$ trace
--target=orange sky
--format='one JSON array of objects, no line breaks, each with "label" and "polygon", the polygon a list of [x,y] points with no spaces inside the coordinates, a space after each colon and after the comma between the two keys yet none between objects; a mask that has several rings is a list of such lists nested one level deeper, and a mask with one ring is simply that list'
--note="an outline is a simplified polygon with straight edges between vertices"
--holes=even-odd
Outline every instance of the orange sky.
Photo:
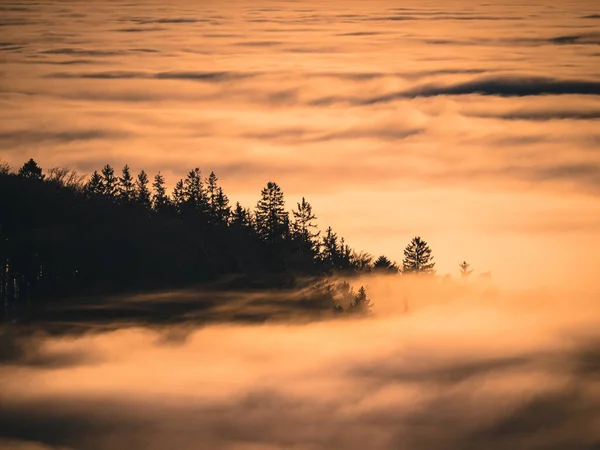
[{"label": "orange sky", "polygon": [[312,203],[322,229],[330,225],[354,247],[398,260],[411,237],[419,234],[431,244],[441,273],[456,273],[460,261],[467,258],[479,272],[491,271],[499,282],[547,284],[554,281],[597,283],[595,272],[600,262],[600,79],[599,20],[596,2],[506,2],[484,6],[481,2],[305,1],[264,1],[130,2],[2,2],[0,25],[0,157],[16,167],[32,156],[45,168],[66,164],[87,174],[107,163],[166,174],[171,185],[193,167],[216,172],[231,199],[253,207],[264,184],[271,179],[281,184],[290,207],[304,195]]}]

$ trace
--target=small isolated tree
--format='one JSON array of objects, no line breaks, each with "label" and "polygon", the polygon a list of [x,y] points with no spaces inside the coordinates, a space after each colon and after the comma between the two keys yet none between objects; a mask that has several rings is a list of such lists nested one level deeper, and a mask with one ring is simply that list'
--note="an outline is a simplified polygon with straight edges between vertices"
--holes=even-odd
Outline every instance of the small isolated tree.
[{"label": "small isolated tree", "polygon": [[381,255],[375,262],[373,266],[375,272],[386,274],[394,274],[398,273],[399,269],[397,265],[386,257],[385,255]]},{"label": "small isolated tree", "polygon": [[431,274],[435,273],[432,252],[426,241],[423,240],[419,237],[415,237],[405,249],[404,251],[403,268],[403,273],[426,274]]},{"label": "small isolated tree", "polygon": [[38,165],[33,159],[29,159],[18,171],[18,175],[24,178],[33,179],[43,180],[45,175],[42,175],[42,168],[38,166]]},{"label": "small isolated tree", "polygon": [[135,198],[137,202],[145,208],[150,209],[151,205],[151,196],[149,191],[148,186],[149,181],[146,173],[143,169],[138,175],[135,184]]},{"label": "small isolated tree", "polygon": [[373,305],[370,300],[367,296],[365,288],[361,286],[355,296],[353,301],[350,306],[350,312],[357,314],[367,315],[371,312]]},{"label": "small isolated tree", "polygon": [[460,272],[462,277],[468,277],[473,271],[474,270],[470,269],[470,264],[465,261],[463,261],[463,262],[459,264]]}]

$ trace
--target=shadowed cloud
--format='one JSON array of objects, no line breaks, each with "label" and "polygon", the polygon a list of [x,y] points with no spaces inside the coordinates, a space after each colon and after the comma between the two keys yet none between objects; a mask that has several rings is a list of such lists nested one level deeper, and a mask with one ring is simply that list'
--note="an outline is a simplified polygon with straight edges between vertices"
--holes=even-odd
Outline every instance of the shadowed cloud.
[{"label": "shadowed cloud", "polygon": [[467,115],[472,117],[489,118],[496,118],[506,120],[542,121],[555,120],[591,120],[600,119],[600,109],[598,110],[579,111],[575,110],[518,110],[505,112],[491,113],[468,113]]},{"label": "shadowed cloud", "polygon": [[546,95],[570,95],[574,94],[589,95],[600,95],[600,81],[569,79],[564,80],[538,76],[534,77],[510,76],[498,76],[481,78],[465,82],[446,85],[429,84],[404,91],[358,101],[362,104],[369,104],[384,103],[404,98],[431,97],[448,95],[448,96],[471,95],[483,95],[505,97],[520,97]]},{"label": "shadowed cloud", "polygon": [[147,27],[143,28],[126,28],[116,29],[115,31],[119,32],[132,33],[151,32],[158,31],[162,31],[167,30],[167,28],[155,27]]},{"label": "shadowed cloud", "polygon": [[[0,436],[12,443],[35,441],[41,445],[98,450],[136,448],[158,450],[175,442],[180,449],[300,448],[360,450],[367,439],[372,450],[428,448],[434,450],[518,449],[589,450],[600,443],[600,435],[593,425],[600,398],[594,389],[600,365],[597,331],[590,316],[597,310],[581,297],[574,302],[548,303],[543,293],[495,295],[474,285],[378,281],[371,278],[376,304],[399,309],[363,320],[330,320],[314,322],[270,322],[257,326],[229,324],[188,327],[181,323],[147,329],[119,327],[112,331],[90,328],[71,334],[63,328],[56,337],[38,332],[33,340],[28,335],[37,329],[19,325],[1,335],[0,363],[5,374],[0,380],[4,395]],[[276,295],[257,292],[253,295],[212,291],[220,297],[214,306],[248,302],[265,306],[268,315],[278,303]],[[128,299],[113,299],[113,307],[177,300],[181,293],[164,296],[149,294]],[[399,313],[401,293],[413,301],[410,313]],[[192,302],[197,295],[210,298],[208,289],[182,295]],[[84,350],[90,359],[78,360]]]},{"label": "shadowed cloud", "polygon": [[56,49],[51,49],[40,52],[43,54],[56,55],[72,55],[95,56],[117,56],[126,53],[122,50],[102,50],[90,49],[68,48],[58,48]]},{"label": "shadowed cloud", "polygon": [[186,80],[212,82],[218,82],[243,79],[253,77],[257,75],[256,73],[249,73],[225,71],[209,72],[211,71],[184,71],[180,72],[176,71],[152,73],[135,71],[106,71],[104,72],[72,73],[56,73],[48,75],[49,78],[61,78],[100,79],[142,79],[177,80]]},{"label": "shadowed cloud", "polygon": [[47,131],[24,129],[25,130],[4,131],[0,131],[0,142],[13,146],[18,145],[36,144],[42,142],[56,142],[63,143],[83,141],[110,139],[122,139],[130,137],[130,133],[122,131],[94,129],[88,130]]}]

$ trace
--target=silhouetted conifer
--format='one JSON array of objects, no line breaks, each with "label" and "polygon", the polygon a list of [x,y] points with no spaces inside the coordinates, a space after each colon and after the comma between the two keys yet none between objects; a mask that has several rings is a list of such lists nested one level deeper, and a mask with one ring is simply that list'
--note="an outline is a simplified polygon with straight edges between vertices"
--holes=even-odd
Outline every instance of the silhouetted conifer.
[{"label": "silhouetted conifer", "polygon": [[149,181],[146,173],[143,169],[138,175],[136,180],[135,187],[135,198],[137,203],[150,210],[151,204],[150,192],[148,186]]},{"label": "silhouetted conifer", "polygon": [[333,232],[332,228],[328,227],[322,240],[320,257],[323,263],[327,266],[331,268],[335,268],[339,252],[339,247],[337,234]]},{"label": "silhouetted conifer", "polygon": [[371,312],[373,305],[370,300],[367,296],[365,288],[361,286],[355,296],[353,301],[350,306],[349,312],[356,314],[367,315]]},{"label": "silhouetted conifer", "polygon": [[379,273],[390,274],[394,274],[398,273],[399,269],[397,265],[388,259],[385,255],[381,255],[375,262],[373,267],[375,271]]},{"label": "silhouetted conifer", "polygon": [[433,258],[431,250],[427,243],[419,237],[415,237],[405,249],[404,251],[403,270],[404,273],[408,273],[421,274],[421,273],[430,274],[435,273]]},{"label": "silhouetted conifer", "polygon": [[29,159],[18,171],[18,175],[24,178],[41,180],[44,179],[44,175],[42,173],[42,168],[38,166],[38,165],[33,159]]},{"label": "silhouetted conifer", "polygon": [[221,187],[218,187],[216,197],[214,203],[214,207],[213,214],[215,219],[217,223],[224,224],[228,224],[230,219],[231,211],[229,204],[229,200],[227,196]]},{"label": "silhouetted conifer", "polygon": [[98,197],[104,194],[105,189],[103,182],[103,177],[96,171],[94,171],[85,186],[85,190],[86,194],[90,197]]},{"label": "silhouetted conifer", "polygon": [[116,198],[118,191],[118,181],[114,174],[114,169],[108,164],[101,170],[102,177],[103,195],[112,198]]},{"label": "silhouetted conifer", "polygon": [[352,249],[345,243],[345,239],[341,237],[340,244],[340,248],[339,253],[337,259],[336,267],[343,270],[347,270],[351,269],[352,265]]},{"label": "silhouetted conifer", "polygon": [[206,194],[202,180],[200,168],[196,168],[189,172],[183,183],[183,192],[185,212],[193,215],[206,212],[208,208]]},{"label": "silhouetted conifer", "polygon": [[232,213],[231,222],[232,225],[241,229],[252,229],[252,221],[251,212],[247,209],[242,207],[238,201]]},{"label": "silhouetted conifer", "polygon": [[166,192],[165,181],[164,177],[158,172],[154,179],[153,185],[152,206],[155,211],[160,213],[165,212],[168,208],[170,204],[170,200]]},{"label": "silhouetted conifer", "polygon": [[172,197],[173,204],[176,210],[180,214],[182,214],[186,200],[186,197],[184,189],[184,182],[181,178],[176,184],[173,190]]},{"label": "silhouetted conifer", "polygon": [[301,203],[297,203],[297,209],[292,211],[294,219],[291,227],[292,237],[297,243],[301,252],[307,254],[312,258],[316,253],[316,249],[320,233],[317,229],[317,225],[313,222],[318,218],[313,214],[311,204],[306,201],[303,196]]},{"label": "silhouetted conifer", "polygon": [[118,181],[118,196],[120,201],[125,204],[129,204],[133,202],[135,198],[135,188],[133,178],[131,175],[128,165],[125,165],[122,170],[122,174]]},{"label": "silhouetted conifer", "polygon": [[288,237],[289,227],[289,219],[288,214],[285,210],[285,203],[283,193],[278,185],[273,182],[268,182],[267,186],[261,191],[261,198],[257,204],[255,212],[257,232],[264,241],[270,243],[280,242],[284,240]]}]

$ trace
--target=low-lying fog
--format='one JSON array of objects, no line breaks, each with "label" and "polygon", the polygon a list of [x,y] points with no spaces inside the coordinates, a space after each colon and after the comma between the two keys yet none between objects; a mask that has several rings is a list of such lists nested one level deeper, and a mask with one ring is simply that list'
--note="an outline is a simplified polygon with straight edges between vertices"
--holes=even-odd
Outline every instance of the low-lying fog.
[{"label": "low-lying fog", "polygon": [[2,330],[0,447],[22,449],[225,449],[229,450],[314,449],[591,449],[600,446],[600,342],[598,289],[527,291],[505,291],[488,281],[418,280],[386,277],[362,279],[374,304],[373,315],[360,320],[339,316],[313,322],[275,321],[257,325],[215,324],[201,326],[123,327],[113,331],[57,335],[36,334],[33,338],[18,337],[15,324]]}]

